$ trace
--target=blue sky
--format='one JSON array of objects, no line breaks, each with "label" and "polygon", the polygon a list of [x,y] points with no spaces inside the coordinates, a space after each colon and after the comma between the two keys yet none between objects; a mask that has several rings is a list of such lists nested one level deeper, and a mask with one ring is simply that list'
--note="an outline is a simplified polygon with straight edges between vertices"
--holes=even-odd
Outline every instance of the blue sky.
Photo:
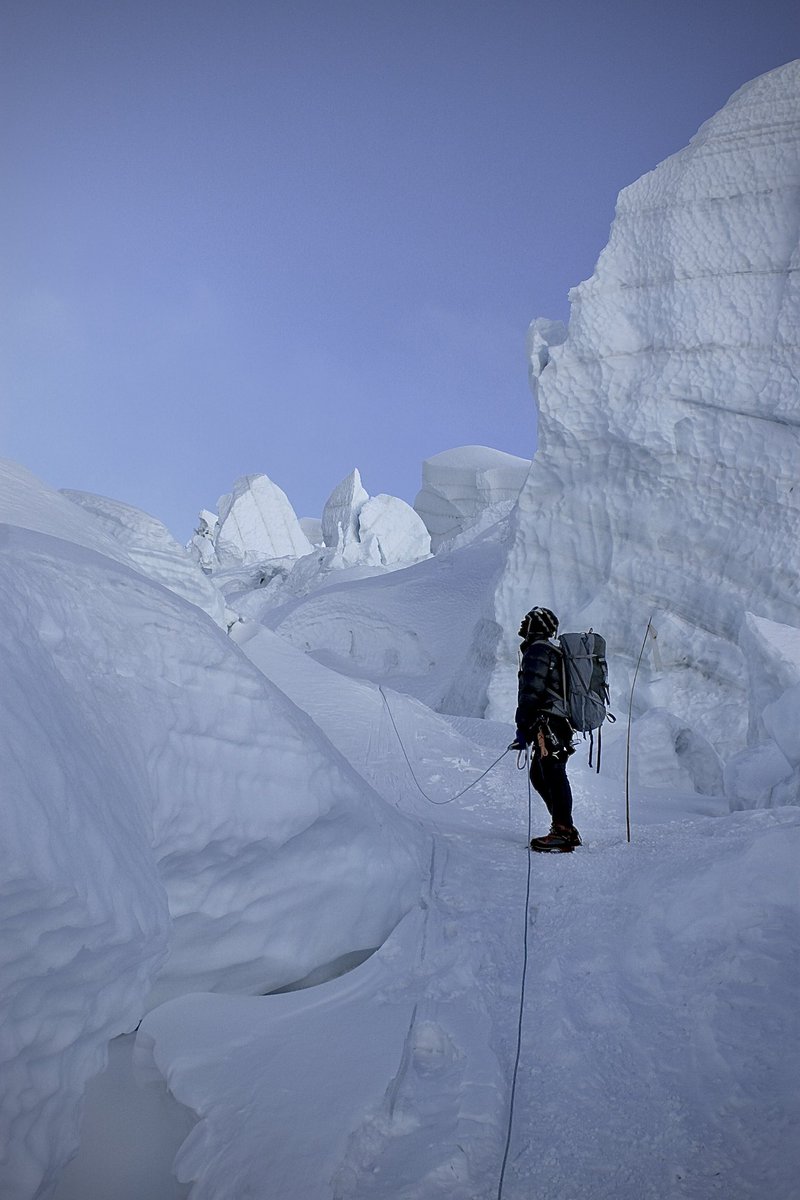
[{"label": "blue sky", "polygon": [[534,316],[568,317],[568,288],[589,276],[608,235],[617,192],[676,149],[746,80],[800,55],[800,7],[795,0],[550,1],[228,0],[10,0],[0,16],[1,161],[2,449],[53,485],[99,492],[143,507],[186,540],[201,506],[213,505],[239,475],[263,470],[285,489],[300,515],[318,515],[329,491],[355,465],[369,490],[415,498],[423,458],[460,444],[482,443],[528,457],[535,445],[535,419],[527,387],[524,332]]}]

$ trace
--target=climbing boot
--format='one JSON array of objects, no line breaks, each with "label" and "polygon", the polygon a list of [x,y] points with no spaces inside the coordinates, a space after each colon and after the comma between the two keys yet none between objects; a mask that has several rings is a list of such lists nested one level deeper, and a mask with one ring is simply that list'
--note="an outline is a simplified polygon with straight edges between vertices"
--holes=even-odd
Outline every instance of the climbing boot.
[{"label": "climbing boot", "polygon": [[581,845],[580,834],[574,826],[563,826],[552,824],[549,834],[531,840],[530,847],[532,851],[556,853],[571,852],[577,846]]}]

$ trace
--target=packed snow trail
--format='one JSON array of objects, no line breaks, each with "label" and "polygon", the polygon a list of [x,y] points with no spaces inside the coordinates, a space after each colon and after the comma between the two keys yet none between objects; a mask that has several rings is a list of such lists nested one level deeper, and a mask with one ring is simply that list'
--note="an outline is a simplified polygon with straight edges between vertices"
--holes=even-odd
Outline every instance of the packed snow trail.
[{"label": "packed snow trail", "polygon": [[[626,845],[620,787],[574,763],[576,817],[587,844],[574,854],[533,860],[529,922],[530,954],[520,1069],[504,1200],[644,1200],[700,1200],[716,1194],[729,1200],[791,1200],[800,1168],[790,1104],[800,1064],[795,999],[800,978],[795,953],[800,894],[787,889],[800,848],[800,809],[702,816],[714,803],[693,795],[647,811],[635,796],[633,845]],[[473,790],[448,808],[433,810],[393,768],[386,774],[401,800],[432,832],[431,870],[422,900],[373,958],[348,975],[310,990],[263,998],[183,997],[150,1014],[144,1025],[140,1051],[153,1054],[177,1097],[202,1118],[177,1160],[180,1176],[197,1179],[191,1200],[231,1200],[248,1194],[272,1200],[495,1200],[505,1136],[518,1015],[527,849],[525,781],[507,759]],[[415,765],[425,786],[448,795],[476,764],[435,758],[431,739]],[[463,719],[450,724],[462,741],[473,730],[488,746],[472,745],[479,762],[497,756],[509,729]],[[388,724],[369,735],[391,762]],[[547,823],[534,795],[534,829]]]}]

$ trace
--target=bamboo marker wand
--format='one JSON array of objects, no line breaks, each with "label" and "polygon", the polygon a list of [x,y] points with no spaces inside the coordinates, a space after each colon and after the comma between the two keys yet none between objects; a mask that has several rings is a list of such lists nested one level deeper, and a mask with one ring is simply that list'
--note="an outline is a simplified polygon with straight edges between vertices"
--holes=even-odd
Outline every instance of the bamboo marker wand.
[{"label": "bamboo marker wand", "polygon": [[631,843],[630,798],[629,790],[630,768],[632,709],[634,692],[642,659],[646,645],[648,636],[657,637],[656,632],[652,625],[652,618],[655,614],[655,609],[648,622],[634,673],[630,694],[627,727],[625,781],[625,801],[627,842]]}]

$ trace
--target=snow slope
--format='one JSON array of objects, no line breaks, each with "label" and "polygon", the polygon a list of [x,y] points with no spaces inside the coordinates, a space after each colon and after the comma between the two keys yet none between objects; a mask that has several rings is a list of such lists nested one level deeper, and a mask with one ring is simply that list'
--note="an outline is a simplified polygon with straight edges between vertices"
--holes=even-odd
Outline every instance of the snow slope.
[{"label": "snow slope", "polygon": [[3,884],[0,913],[6,932],[0,952],[3,976],[0,1108],[7,1136],[1,1175],[3,1200],[32,1196],[49,1184],[75,1144],[81,1092],[86,1079],[102,1067],[107,1039],[132,1028],[148,1004],[195,987],[250,992],[269,991],[379,944],[416,900],[428,840],[360,777],[313,722],[255,668],[205,612],[128,565],[129,555],[103,522],[12,466],[0,472],[0,630],[4,680],[0,743],[8,799],[2,810]]},{"label": "snow slope", "polygon": [[330,583],[308,595],[273,608],[268,602],[261,609],[255,592],[246,611],[295,645],[343,674],[386,683],[393,688],[416,697],[435,710],[481,716],[485,708],[486,685],[501,632],[491,617],[491,599],[503,562],[507,525],[500,522],[463,548],[416,564],[403,570],[369,578]]},{"label": "snow slope", "polygon": [[800,314],[800,61],[794,61],[748,83],[700,130],[688,146],[620,193],[610,239],[591,278],[574,289],[567,339],[536,321],[531,330],[531,370],[539,412],[539,446],[515,515],[513,540],[495,603],[495,619],[507,634],[489,689],[491,714],[506,713],[514,688],[516,625],[532,594],[573,628],[590,624],[606,633],[619,680],[631,673],[649,617],[658,629],[662,670],[651,678],[646,661],[638,705],[666,707],[690,722],[724,754],[743,747],[747,733],[746,670],[738,639],[745,613],[800,627],[797,461],[800,456],[800,352],[797,339]]},{"label": "snow slope", "polygon": [[226,627],[225,605],[222,595],[210,582],[187,551],[174,539],[162,522],[129,505],[93,494],[63,489],[61,494],[92,515],[96,522],[116,543],[124,552],[132,566],[207,612],[222,628]]},{"label": "snow slope", "polygon": [[[618,795],[579,768],[573,772],[584,847],[571,857],[533,858],[523,1036],[504,1200],[570,1196],[604,1200],[725,1197],[729,1200],[791,1200],[800,1168],[795,1087],[800,1058],[795,998],[800,975],[795,949],[800,903],[795,864],[800,846],[800,809],[698,817],[692,797],[673,796],[667,808],[634,811],[634,843],[626,846]],[[254,999],[188,995],[150,1013],[139,1036],[139,1055],[154,1058],[177,1096],[202,1118],[176,1160],[179,1177],[195,1181],[192,1200],[275,1194],[290,1200],[441,1200],[492,1200],[496,1197],[508,1120],[525,928],[525,790],[509,759],[453,806],[426,809],[409,777],[400,797],[435,828],[427,895],[374,957],[342,978],[310,990]],[[467,761],[436,763],[450,793],[471,776]],[[428,786],[434,761],[429,750],[414,765]],[[505,729],[490,725],[496,754],[503,749]],[[534,826],[542,824],[542,806],[534,799]]]}]

